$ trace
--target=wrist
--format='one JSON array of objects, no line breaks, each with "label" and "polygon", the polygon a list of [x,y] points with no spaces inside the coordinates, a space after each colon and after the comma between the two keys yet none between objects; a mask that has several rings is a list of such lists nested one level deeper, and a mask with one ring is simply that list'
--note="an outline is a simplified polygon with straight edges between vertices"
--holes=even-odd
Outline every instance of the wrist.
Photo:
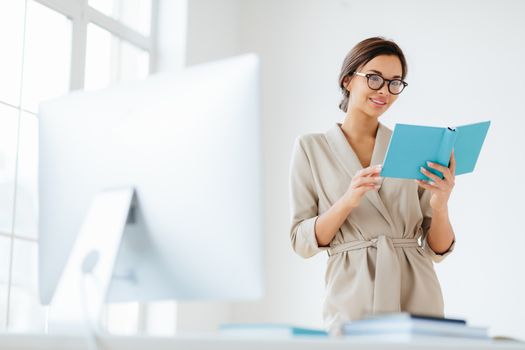
[{"label": "wrist", "polygon": [[435,216],[448,216],[448,206],[446,205],[444,206],[436,207],[432,207],[432,215]]},{"label": "wrist", "polygon": [[341,198],[341,204],[348,210],[352,210],[356,207],[358,206],[354,197],[355,196],[353,196],[347,192]]}]

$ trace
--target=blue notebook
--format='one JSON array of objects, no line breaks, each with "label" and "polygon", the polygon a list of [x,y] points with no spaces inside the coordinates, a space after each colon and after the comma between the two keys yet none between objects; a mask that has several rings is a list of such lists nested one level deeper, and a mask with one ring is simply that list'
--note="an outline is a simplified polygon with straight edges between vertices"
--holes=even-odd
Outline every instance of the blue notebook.
[{"label": "blue notebook", "polygon": [[420,172],[420,167],[424,166],[435,174],[443,178],[443,175],[439,171],[429,168],[426,162],[431,161],[448,167],[452,150],[454,149],[456,164],[456,175],[473,172],[489,127],[490,121],[478,123],[465,125],[456,128],[444,127],[436,127],[402,124],[396,124],[387,151],[380,176],[385,177],[427,180],[429,179]]},{"label": "blue notebook", "polygon": [[235,323],[231,324],[224,324],[219,327],[219,330],[222,335],[243,336],[250,336],[275,337],[284,336],[288,337],[303,336],[324,337],[329,336],[327,332],[323,330],[310,328],[299,327],[291,325],[285,324],[261,323]]}]

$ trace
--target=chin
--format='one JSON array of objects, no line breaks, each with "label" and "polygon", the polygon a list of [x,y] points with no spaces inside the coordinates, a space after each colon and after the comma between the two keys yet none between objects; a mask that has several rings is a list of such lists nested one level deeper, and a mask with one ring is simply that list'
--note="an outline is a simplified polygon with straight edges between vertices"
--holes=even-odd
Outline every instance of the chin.
[{"label": "chin", "polygon": [[369,111],[368,110],[367,115],[371,118],[379,119],[386,110],[386,109],[382,111]]}]

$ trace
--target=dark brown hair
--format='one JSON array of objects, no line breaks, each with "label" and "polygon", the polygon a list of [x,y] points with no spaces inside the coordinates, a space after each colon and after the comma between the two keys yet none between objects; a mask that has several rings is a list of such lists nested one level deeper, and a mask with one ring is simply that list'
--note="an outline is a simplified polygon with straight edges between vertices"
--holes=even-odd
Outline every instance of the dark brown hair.
[{"label": "dark brown hair", "polygon": [[361,66],[367,63],[377,56],[384,55],[392,55],[396,56],[400,59],[402,67],[402,79],[406,78],[407,70],[407,64],[403,53],[399,46],[394,42],[381,37],[371,37],[360,42],[351,49],[344,59],[339,77],[339,85],[342,91],[343,97],[338,107],[345,112],[347,112],[349,97],[349,92],[343,85],[343,81],[346,76],[351,76]]}]

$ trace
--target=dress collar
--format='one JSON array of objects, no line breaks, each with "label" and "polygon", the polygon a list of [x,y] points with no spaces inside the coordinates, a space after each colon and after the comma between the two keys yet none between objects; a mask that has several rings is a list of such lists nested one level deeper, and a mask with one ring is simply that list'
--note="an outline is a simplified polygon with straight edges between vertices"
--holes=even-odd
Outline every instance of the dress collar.
[{"label": "dress collar", "polygon": [[[363,168],[356,154],[343,133],[340,123],[336,123],[333,127],[328,130],[325,134],[329,146],[335,157],[351,178],[358,171],[363,169]],[[371,160],[371,165],[382,164],[384,160],[392,132],[389,128],[379,123],[376,135],[376,138]],[[366,197],[377,209],[385,218],[393,228],[393,224],[389,214],[377,190],[371,190],[366,193]]]}]

